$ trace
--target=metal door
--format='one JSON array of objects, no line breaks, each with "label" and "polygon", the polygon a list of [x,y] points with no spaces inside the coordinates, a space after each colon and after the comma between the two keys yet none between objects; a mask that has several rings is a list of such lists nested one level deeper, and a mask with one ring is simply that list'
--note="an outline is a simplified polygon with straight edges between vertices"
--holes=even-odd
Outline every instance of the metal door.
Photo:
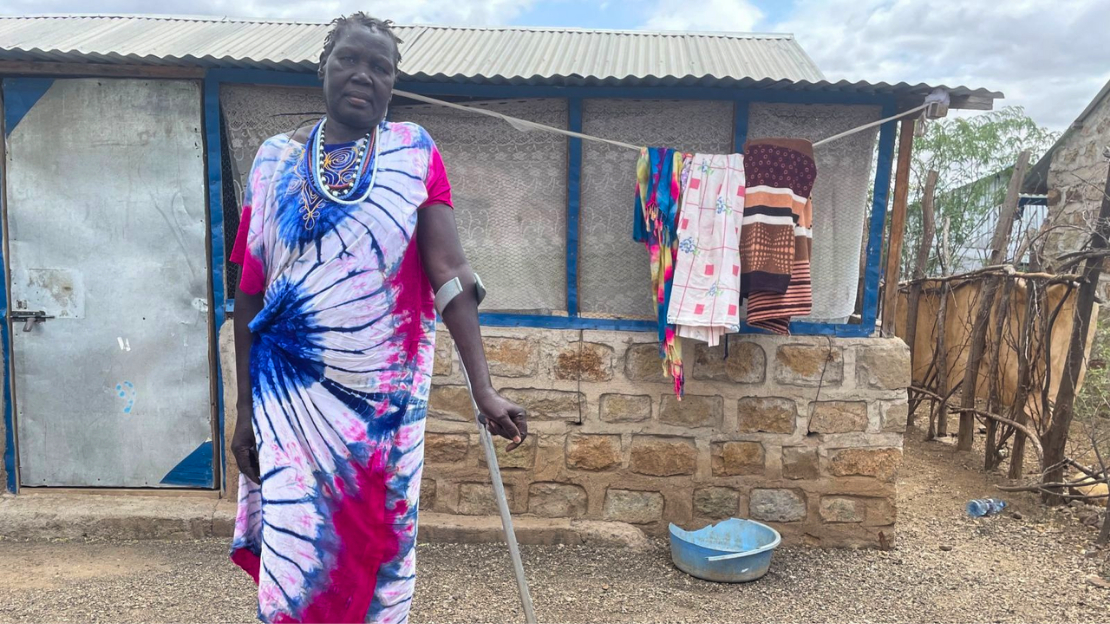
[{"label": "metal door", "polygon": [[200,84],[195,82],[91,79],[8,79],[3,82],[7,139],[6,178],[11,286],[10,314],[20,479],[23,486],[114,487],[212,487],[214,481],[205,198]]}]

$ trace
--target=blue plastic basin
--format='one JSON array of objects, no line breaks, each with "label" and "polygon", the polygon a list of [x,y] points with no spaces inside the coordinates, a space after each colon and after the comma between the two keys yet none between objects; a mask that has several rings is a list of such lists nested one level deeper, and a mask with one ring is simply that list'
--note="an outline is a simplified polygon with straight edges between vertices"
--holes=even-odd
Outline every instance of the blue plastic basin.
[{"label": "blue plastic basin", "polygon": [[672,560],[679,569],[697,578],[714,582],[735,583],[755,581],[765,575],[769,569],[773,551],[781,542],[781,535],[772,528],[756,521],[733,518],[696,531],[686,531],[674,525],[670,524],[670,540]]}]

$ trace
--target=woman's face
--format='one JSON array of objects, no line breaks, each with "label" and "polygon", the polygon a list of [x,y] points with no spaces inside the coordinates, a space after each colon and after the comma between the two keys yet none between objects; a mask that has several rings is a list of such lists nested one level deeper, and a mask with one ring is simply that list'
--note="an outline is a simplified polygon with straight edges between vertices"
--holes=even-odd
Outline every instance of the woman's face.
[{"label": "woman's face", "polygon": [[343,29],[323,68],[324,95],[329,118],[353,129],[368,131],[384,118],[391,95],[396,75],[396,48],[389,34],[360,25],[353,25]]}]

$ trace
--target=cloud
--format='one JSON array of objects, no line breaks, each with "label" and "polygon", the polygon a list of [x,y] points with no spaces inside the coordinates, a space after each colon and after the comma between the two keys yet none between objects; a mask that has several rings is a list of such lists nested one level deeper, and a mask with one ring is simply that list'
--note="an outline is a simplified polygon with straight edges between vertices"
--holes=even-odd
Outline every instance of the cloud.
[{"label": "cloud", "polygon": [[976,0],[923,2],[919,0],[797,0],[791,17],[770,29],[793,34],[830,80],[907,81],[983,87],[1004,92],[1007,97],[996,105],[1021,105],[1039,123],[1060,131],[1072,121],[1110,77],[1110,47],[1105,40],[1107,21],[1110,17],[1110,0],[1056,0],[1050,4],[1039,0]]},{"label": "cloud", "polygon": [[699,0],[694,8],[685,3],[672,0],[660,0],[643,28],[651,30],[696,30],[730,32],[753,32],[763,17],[763,12],[747,0]]},{"label": "cloud", "polygon": [[87,0],[0,0],[0,14],[86,13],[115,14],[129,14],[146,13],[262,18],[319,21],[360,10],[367,10],[378,17],[402,23],[420,23],[474,25],[508,23],[538,0],[378,0],[372,3],[361,0],[165,0],[153,4],[147,0],[99,0],[94,3]]}]

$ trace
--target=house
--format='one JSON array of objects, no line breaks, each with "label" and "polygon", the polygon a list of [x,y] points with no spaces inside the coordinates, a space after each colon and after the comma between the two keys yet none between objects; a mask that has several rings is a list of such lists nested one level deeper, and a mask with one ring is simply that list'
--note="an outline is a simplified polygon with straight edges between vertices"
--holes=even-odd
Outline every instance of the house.
[{"label": "house", "polygon": [[[1013,173],[1013,167],[1008,167],[940,195],[934,200],[939,214],[957,214],[969,219],[964,240],[949,242],[949,263],[947,273],[953,275],[973,271],[987,266],[992,252],[991,246],[1001,206],[1005,198],[1007,188]],[[1019,202],[1005,257],[1018,265],[1026,265],[1029,260],[1027,236],[1036,233],[1042,226],[1048,213],[1047,198],[1043,195],[1023,194],[1019,195]],[[1022,258],[1014,257],[1022,251]]]},{"label": "house", "polygon": [[[552,134],[522,133],[498,120],[394,98],[391,119],[419,121],[437,141],[452,177],[463,245],[491,291],[482,319],[495,384],[533,414],[531,444],[502,463],[514,512],[542,517],[620,520],[660,533],[667,525],[736,514],[773,522],[790,540],[806,536],[828,545],[877,544],[881,530],[893,536],[895,485],[907,410],[908,353],[900,340],[875,336],[883,232],[894,154],[896,113],[919,106],[937,86],[827,81],[791,35],[610,32],[566,29],[400,26],[403,60],[397,88],[620,141],[718,153],[740,150],[747,138],[785,136],[815,140],[888,118],[880,125],[817,149],[814,318],[794,323],[790,338],[751,333],[734,337],[727,350],[687,347],[688,395],[679,403],[663,378],[653,340],[646,253],[630,239],[634,151]],[[224,448],[234,417],[235,394],[230,316],[236,275],[225,262],[238,218],[242,182],[259,142],[318,116],[322,110],[315,71],[326,28],[324,24],[141,17],[70,16],[0,18],[0,63],[4,104],[5,267],[11,286],[4,304],[6,487],[193,488],[235,496],[237,476]],[[445,335],[439,344],[426,445],[422,506],[443,513],[486,514],[492,510],[466,391]],[[953,108],[989,108],[1000,93],[943,86]],[[868,247],[861,310],[855,310],[861,243]],[[868,188],[874,183],[874,201],[867,217]]]},{"label": "house", "polygon": [[[1048,151],[1031,169],[1025,180],[1022,191],[1047,195],[1049,209],[1048,224],[1053,230],[1046,239],[1046,256],[1053,259],[1080,249],[1086,242],[1104,196],[1108,174],[1108,158],[1106,150],[1110,148],[1110,82],[1108,82]],[[1110,272],[1104,270],[1102,277],[1103,297],[1110,297]]]}]

